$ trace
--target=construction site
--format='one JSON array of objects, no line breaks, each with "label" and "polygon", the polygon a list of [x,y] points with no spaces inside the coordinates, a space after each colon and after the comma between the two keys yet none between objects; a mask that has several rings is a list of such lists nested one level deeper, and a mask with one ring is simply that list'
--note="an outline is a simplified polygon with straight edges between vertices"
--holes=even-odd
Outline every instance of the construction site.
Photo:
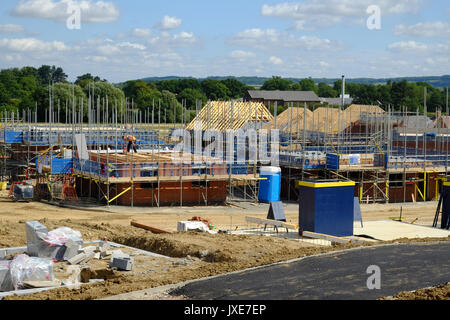
[{"label": "construction site", "polygon": [[[128,100],[113,104],[90,95],[85,118],[83,102],[66,105],[65,119],[60,119],[60,110],[50,98],[46,123],[37,123],[37,111],[28,110],[21,115],[1,111],[0,136],[2,207],[0,218],[0,297],[6,299],[196,299],[185,290],[175,293],[164,290],[126,296],[135,292],[272,264],[308,256],[369,246],[449,241],[450,214],[449,150],[450,119],[448,105],[429,117],[425,101],[424,113],[395,106],[350,104],[310,106],[305,103],[289,103],[281,114],[271,113],[265,103],[249,101],[209,101],[196,111],[196,116],[191,122],[175,123],[162,122],[157,104],[144,112]],[[181,129],[186,135],[201,139],[188,144],[177,134]],[[32,259],[50,259],[44,267],[33,265]],[[266,152],[267,158],[252,157]],[[28,279],[23,269],[31,269]],[[12,280],[7,284],[8,271]]]}]

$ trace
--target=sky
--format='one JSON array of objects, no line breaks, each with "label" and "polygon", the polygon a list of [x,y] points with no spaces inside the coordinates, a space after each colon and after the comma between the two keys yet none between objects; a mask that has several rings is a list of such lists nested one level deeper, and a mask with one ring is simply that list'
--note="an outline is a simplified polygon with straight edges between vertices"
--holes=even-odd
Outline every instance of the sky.
[{"label": "sky", "polygon": [[0,69],[13,67],[53,65],[62,67],[72,82],[77,76],[87,73],[115,82],[151,77],[165,76],[206,77],[210,76],[313,77],[339,78],[342,74],[349,78],[363,77],[376,78],[419,76],[436,76],[450,74],[450,2],[446,0],[314,0],[291,1],[260,0],[127,0],[0,0]]}]

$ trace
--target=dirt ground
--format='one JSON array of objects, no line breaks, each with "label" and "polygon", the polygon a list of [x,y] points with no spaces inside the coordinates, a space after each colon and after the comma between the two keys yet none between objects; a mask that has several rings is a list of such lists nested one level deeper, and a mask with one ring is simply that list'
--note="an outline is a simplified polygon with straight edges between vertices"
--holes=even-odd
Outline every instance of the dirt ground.
[{"label": "dirt ground", "polygon": [[[178,221],[187,220],[195,216],[199,216],[210,219],[216,231],[250,227],[245,221],[245,216],[266,218],[269,206],[246,203],[236,203],[230,206],[201,208],[202,207],[178,208],[140,208],[114,207],[98,209],[75,210],[37,202],[24,203],[20,202],[12,202],[4,192],[0,197],[0,248],[26,246],[25,221],[38,220],[50,230],[60,227],[69,227],[81,232],[85,241],[96,240],[106,240],[167,256],[171,259],[150,259],[145,266],[138,268],[132,272],[116,272],[103,277],[103,282],[83,286],[78,289],[59,288],[30,295],[8,297],[4,299],[55,300],[64,299],[91,300],[206,277],[315,254],[357,246],[356,244],[329,247],[312,245],[289,239],[241,235],[197,233],[193,232],[156,235],[150,232],[130,226],[131,220],[172,231],[176,231]],[[435,203],[396,205],[362,205],[363,220],[382,220],[401,215],[409,222],[415,221],[419,224],[430,225],[433,219],[436,207]],[[287,221],[297,224],[298,218],[298,204],[288,204],[285,210]],[[172,299],[160,293],[154,299]]]},{"label": "dirt ground", "polygon": [[401,292],[397,294],[392,297],[385,297],[379,300],[450,300],[450,284],[443,284],[436,287],[421,289],[415,291],[407,292]]}]

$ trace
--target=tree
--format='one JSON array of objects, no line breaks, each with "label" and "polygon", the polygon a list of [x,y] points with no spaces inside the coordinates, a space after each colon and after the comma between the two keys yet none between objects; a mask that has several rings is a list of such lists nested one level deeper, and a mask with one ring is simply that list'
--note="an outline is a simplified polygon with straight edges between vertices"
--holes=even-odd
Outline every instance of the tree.
[{"label": "tree", "polygon": [[202,108],[205,104],[207,100],[208,100],[206,96],[201,90],[197,89],[185,88],[178,96],[178,101],[182,102],[184,99],[186,102],[185,106],[188,108],[186,109],[195,110],[198,103],[199,105],[200,103],[199,107]]},{"label": "tree", "polygon": [[196,79],[188,78],[184,79],[180,79],[178,80],[177,91],[173,93],[181,93],[183,90],[188,89],[196,89],[201,90],[201,86],[200,82]]},{"label": "tree", "polygon": [[228,88],[231,93],[230,97],[235,99],[242,98],[245,94],[247,86],[243,83],[234,78],[230,78],[225,80],[219,81],[223,84]]},{"label": "tree", "polygon": [[47,65],[43,65],[37,70],[37,74],[42,85],[46,85],[50,83],[52,81],[56,83],[61,82],[66,82],[66,80],[68,76],[64,73],[63,69],[59,67],[57,68],[54,66],[51,67]]},{"label": "tree", "polygon": [[216,80],[211,79],[207,79],[201,82],[201,84],[203,92],[204,92],[208,99],[213,100],[226,100],[230,99],[231,93],[231,91],[222,83]]},{"label": "tree", "polygon": [[126,97],[131,98],[137,98],[138,92],[141,91],[151,90],[152,89],[152,85],[142,80],[135,80],[133,81],[127,81],[123,87],[123,91]]},{"label": "tree", "polygon": [[47,65],[42,65],[38,70],[38,77],[40,81],[40,83],[44,85],[48,85],[52,79],[51,71],[51,67]]},{"label": "tree", "polygon": [[51,73],[52,79],[55,83],[62,82],[66,82],[68,75],[64,73],[63,69],[59,67],[57,68],[56,69],[53,65]]},{"label": "tree", "polygon": [[317,88],[314,81],[311,79],[304,79],[300,81],[298,83],[301,89],[301,91],[312,91],[317,92]]},{"label": "tree", "polygon": [[[80,86],[67,83],[55,83],[53,86],[53,109],[56,113],[59,105],[60,111],[60,119],[65,119],[66,102],[68,106],[68,114],[72,111],[73,98],[75,97],[76,110],[80,109],[82,99],[83,103],[83,115],[86,117],[88,108],[87,98],[83,90]],[[46,111],[48,115],[49,100],[51,88],[48,84],[47,86],[40,86],[36,92],[34,97],[37,102],[38,100],[38,121],[45,121]]]},{"label": "tree", "polygon": [[9,92],[6,88],[2,82],[0,82],[0,106],[5,106],[9,101],[11,97]]},{"label": "tree", "polygon": [[[84,87],[86,83],[92,82],[96,82],[101,81],[100,77],[96,76],[95,77],[93,76],[89,73],[82,75],[77,77],[77,79],[75,82],[75,84]],[[104,81],[106,81],[105,79]]]},{"label": "tree", "polygon": [[177,94],[179,93],[178,86],[178,80],[164,80],[156,83],[156,86],[159,91],[164,91],[164,90]]},{"label": "tree", "polygon": [[319,83],[318,88],[318,93],[319,97],[330,98],[336,98],[337,96],[337,92],[332,87],[325,83]]},{"label": "tree", "polygon": [[177,100],[175,94],[172,93],[164,89],[161,93],[161,116],[164,115],[162,114],[167,115],[167,119],[164,120],[168,123],[173,123],[175,118],[176,118],[175,122],[177,123],[181,123],[183,118],[182,117],[182,106]]},{"label": "tree", "polygon": [[272,79],[266,81],[261,88],[261,90],[274,90],[287,91],[292,89],[293,82],[282,78],[274,76]]}]

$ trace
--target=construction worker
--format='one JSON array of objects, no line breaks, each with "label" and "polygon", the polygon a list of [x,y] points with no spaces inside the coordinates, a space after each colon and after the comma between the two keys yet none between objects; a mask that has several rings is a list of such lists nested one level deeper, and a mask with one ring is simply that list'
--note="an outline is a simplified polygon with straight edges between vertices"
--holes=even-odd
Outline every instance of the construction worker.
[{"label": "construction worker", "polygon": [[129,136],[124,136],[123,138],[126,144],[128,141],[127,149],[126,149],[128,153],[132,150],[130,149],[133,148],[134,152],[137,153],[136,142],[136,137],[132,135],[127,135]]}]

